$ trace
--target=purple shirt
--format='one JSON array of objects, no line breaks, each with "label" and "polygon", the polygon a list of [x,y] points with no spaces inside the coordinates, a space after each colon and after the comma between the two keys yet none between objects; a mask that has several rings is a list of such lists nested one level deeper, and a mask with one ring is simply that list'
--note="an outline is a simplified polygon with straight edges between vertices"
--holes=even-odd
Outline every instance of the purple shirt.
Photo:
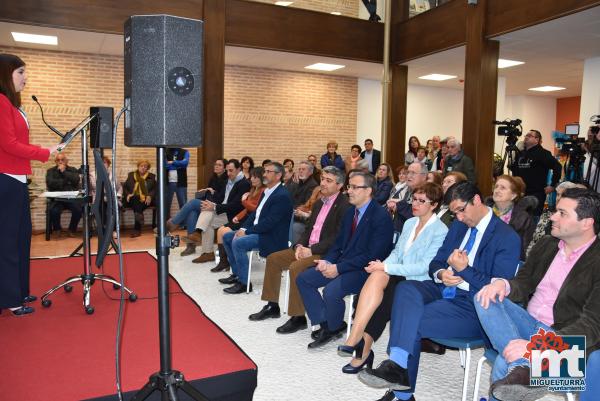
[{"label": "purple shirt", "polygon": [[308,243],[309,247],[319,242],[320,238],[320,234],[325,220],[333,204],[337,198],[339,192],[327,198],[321,198],[323,205],[317,217],[312,230]]},{"label": "purple shirt", "polygon": [[531,316],[549,326],[552,326],[554,322],[553,307],[563,283],[575,264],[581,256],[591,245],[595,241],[595,236],[587,243],[572,252],[568,257],[564,252],[565,243],[561,240],[558,245],[559,250],[544,277],[538,285],[533,296],[528,304],[527,311]]}]

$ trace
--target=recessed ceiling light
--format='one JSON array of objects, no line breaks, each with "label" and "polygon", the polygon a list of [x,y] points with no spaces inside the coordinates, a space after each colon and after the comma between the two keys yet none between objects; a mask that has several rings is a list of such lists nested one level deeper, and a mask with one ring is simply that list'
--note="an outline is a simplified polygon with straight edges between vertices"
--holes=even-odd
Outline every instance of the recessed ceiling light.
[{"label": "recessed ceiling light", "polygon": [[288,6],[294,3],[292,2],[294,1],[277,1],[276,0],[275,5],[282,6]]},{"label": "recessed ceiling light", "polygon": [[336,15],[342,15],[342,13],[338,11],[334,11],[332,12],[331,13],[331,14]]},{"label": "recessed ceiling light", "polygon": [[303,67],[306,69],[316,70],[323,71],[332,71],[340,69],[345,67],[344,65],[340,65],[323,63],[316,63],[311,65]]},{"label": "recessed ceiling light", "polygon": [[512,60],[504,59],[498,59],[498,67],[499,69],[511,67],[523,64],[526,62]]},{"label": "recessed ceiling light", "polygon": [[57,45],[58,41],[56,36],[43,35],[31,34],[15,32],[11,32],[14,40],[18,42],[23,42],[40,44],[53,45]]},{"label": "recessed ceiling light", "polygon": [[542,86],[540,87],[530,88],[527,90],[533,91],[546,92],[557,91],[567,89],[563,87],[549,86]]},{"label": "recessed ceiling light", "polygon": [[431,74],[423,76],[417,78],[420,79],[427,80],[442,81],[457,78],[457,76],[440,74]]}]

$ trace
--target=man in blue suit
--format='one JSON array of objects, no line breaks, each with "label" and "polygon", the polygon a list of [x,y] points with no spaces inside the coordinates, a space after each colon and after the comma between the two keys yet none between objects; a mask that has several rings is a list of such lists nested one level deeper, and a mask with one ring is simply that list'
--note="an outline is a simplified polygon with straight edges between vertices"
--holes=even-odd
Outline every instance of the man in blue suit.
[{"label": "man in blue suit", "polygon": [[[350,176],[348,188],[349,201],[352,205],[344,216],[340,230],[333,245],[322,260],[318,260],[315,266],[298,275],[296,282],[309,318],[313,325],[319,325],[320,329],[312,333],[313,341],[308,345],[309,349],[319,347],[341,336],[346,327],[343,319],[345,306],[343,298],[350,293],[359,293],[369,274],[363,269],[372,260],[383,260],[388,256],[393,248],[393,227],[391,219],[385,209],[371,199],[377,187],[375,179],[370,173],[355,172]],[[320,287],[324,287],[322,297],[319,291]]]},{"label": "man in blue suit", "polygon": [[478,319],[472,297],[495,278],[511,279],[515,274],[520,255],[520,238],[513,229],[495,216],[491,209],[482,202],[480,191],[473,183],[463,182],[450,187],[448,195],[450,209],[458,219],[452,224],[442,246],[430,264],[429,273],[433,280],[401,282],[396,288],[391,320],[389,345],[390,359],[384,361],[375,369],[368,369],[359,373],[359,380],[372,387],[391,389],[381,400],[414,400],[413,396],[419,363],[421,338],[483,337],[484,333]]},{"label": "man in blue suit", "polygon": [[263,177],[266,187],[259,202],[257,209],[246,218],[244,224],[239,230],[226,233],[223,238],[223,242],[233,273],[230,277],[218,280],[224,284],[234,284],[230,287],[225,288],[224,292],[231,294],[238,294],[246,291],[246,283],[248,279],[248,257],[247,252],[258,247],[260,256],[266,257],[270,254],[288,247],[289,229],[293,209],[291,198],[286,188],[281,185],[284,169],[283,164],[272,162],[265,165]]}]

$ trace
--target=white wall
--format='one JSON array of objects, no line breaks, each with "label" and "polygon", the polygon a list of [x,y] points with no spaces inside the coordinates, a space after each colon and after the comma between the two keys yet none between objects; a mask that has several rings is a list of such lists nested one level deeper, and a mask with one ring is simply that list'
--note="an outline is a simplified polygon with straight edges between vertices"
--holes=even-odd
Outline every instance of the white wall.
[{"label": "white wall", "polygon": [[357,126],[356,143],[363,147],[364,140],[368,138],[372,139],[374,144],[375,149],[381,149],[382,97],[382,85],[380,81],[364,79],[358,79],[358,86],[357,115]]},{"label": "white wall", "polygon": [[502,120],[506,118],[514,119],[518,118],[522,120],[523,134],[519,140],[522,141],[525,133],[531,129],[536,129],[540,131],[543,139],[542,144],[546,149],[551,150],[554,144],[552,137],[552,132],[555,128],[556,120],[556,98],[533,96],[507,96],[505,100],[505,116],[497,116]]}]

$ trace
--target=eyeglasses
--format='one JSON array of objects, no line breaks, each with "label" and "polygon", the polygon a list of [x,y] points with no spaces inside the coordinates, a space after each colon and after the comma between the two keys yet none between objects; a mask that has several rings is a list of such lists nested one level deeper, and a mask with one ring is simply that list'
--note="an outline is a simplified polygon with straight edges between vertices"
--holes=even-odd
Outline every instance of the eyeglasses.
[{"label": "eyeglasses", "polygon": [[264,172],[267,173],[276,173],[276,171],[274,170],[269,170],[265,169]]},{"label": "eyeglasses", "polygon": [[406,173],[406,176],[413,177],[417,175],[421,175],[426,174],[428,173],[418,173],[410,171]]},{"label": "eyeglasses", "polygon": [[456,215],[464,213],[466,209],[469,204],[472,204],[474,197],[473,197],[467,201],[463,206],[454,210],[453,213],[454,214]]},{"label": "eyeglasses", "polygon": [[432,201],[431,200],[416,198],[412,198],[413,204],[418,204],[422,205],[428,203],[432,203]]},{"label": "eyeglasses", "polygon": [[364,185],[360,186],[350,184],[345,187],[349,190],[350,190],[363,189],[369,188],[369,187]]}]

